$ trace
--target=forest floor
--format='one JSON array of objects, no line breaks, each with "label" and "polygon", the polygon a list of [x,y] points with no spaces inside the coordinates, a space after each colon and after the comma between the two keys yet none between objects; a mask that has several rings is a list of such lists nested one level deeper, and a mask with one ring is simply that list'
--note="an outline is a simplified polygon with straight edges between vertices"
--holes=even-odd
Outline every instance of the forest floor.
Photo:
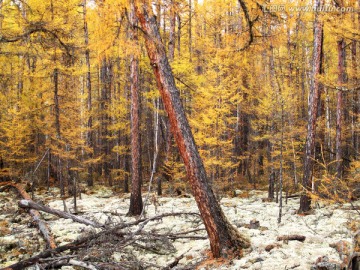
[{"label": "forest floor", "polygon": [[[326,256],[332,261],[341,264],[344,254],[352,248],[352,233],[360,223],[360,214],[351,208],[350,204],[335,204],[317,203],[312,214],[303,216],[296,214],[299,204],[299,198],[291,198],[283,207],[282,223],[277,223],[279,208],[275,202],[263,202],[262,198],[266,198],[266,193],[261,191],[250,191],[245,198],[221,198],[221,204],[228,218],[243,233],[250,237],[252,245],[251,249],[245,251],[242,258],[218,261],[209,259],[209,241],[205,239],[194,239],[198,236],[206,237],[204,226],[198,217],[193,215],[167,217],[146,224],[143,229],[149,234],[186,235],[179,239],[163,241],[158,245],[154,241],[150,243],[140,239],[137,245],[128,245],[120,249],[115,248],[104,251],[100,257],[105,260],[122,262],[125,258],[135,261],[145,269],[160,269],[180,257],[175,269],[309,269],[319,257]],[[30,257],[44,248],[44,242],[31,221],[31,217],[17,205],[18,198],[15,192],[0,192],[0,268]],[[77,200],[78,210],[82,216],[106,224],[116,224],[136,220],[126,216],[129,205],[129,195],[114,194],[110,188],[99,187],[89,194],[82,194],[82,198]],[[150,197],[145,217],[152,217],[164,213],[185,212],[198,212],[194,198],[164,197]],[[95,229],[88,226],[43,213],[43,217],[50,227],[57,244],[65,244],[73,241],[83,234]],[[52,189],[45,194],[36,194],[35,200],[58,210],[64,210],[63,203],[59,198],[57,189]],[[302,235],[306,237],[305,241],[277,241],[277,236]],[[260,227],[252,229],[248,226],[253,219],[259,221]],[[73,206],[73,198],[68,198],[65,203],[71,212]],[[82,260],[91,260],[91,253],[83,255]],[[61,269],[79,269],[64,265]],[[352,203],[359,208],[360,201]]]}]

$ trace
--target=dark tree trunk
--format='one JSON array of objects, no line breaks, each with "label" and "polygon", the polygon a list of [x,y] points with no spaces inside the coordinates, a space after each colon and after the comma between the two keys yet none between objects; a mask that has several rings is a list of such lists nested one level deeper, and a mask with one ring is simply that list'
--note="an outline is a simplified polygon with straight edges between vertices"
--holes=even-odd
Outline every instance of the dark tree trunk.
[{"label": "dark tree trunk", "polygon": [[[234,112],[234,116],[236,117],[236,121],[234,131],[235,132],[233,142],[233,155],[232,159],[233,165],[234,166],[231,171],[231,178],[232,180],[236,177],[238,173],[239,163],[239,159],[241,154],[240,143],[241,138],[240,129],[240,124],[241,126],[240,119],[240,101],[237,101],[236,108],[236,112]],[[236,94],[238,94],[239,89],[236,89]]]},{"label": "dark tree trunk", "polygon": [[[57,68],[55,68],[53,73],[54,87],[54,102],[55,122],[56,138],[59,139],[61,138],[60,119],[60,109],[58,92],[59,78],[59,72]],[[61,160],[60,156],[57,156],[58,160],[57,173],[57,179],[59,179],[60,191],[61,196],[65,196],[65,189],[62,175],[62,171]]]},{"label": "dark tree trunk", "polygon": [[[84,37],[86,49],[85,52],[85,58],[87,70],[86,75],[87,100],[87,110],[89,114],[88,118],[87,127],[88,128],[87,135],[87,146],[92,149],[94,145],[93,140],[92,121],[92,117],[91,113],[92,109],[92,95],[91,90],[92,92],[91,81],[91,74],[90,55],[90,51],[88,47],[89,43],[89,36],[87,22],[87,0],[83,0],[83,9],[84,31]],[[88,166],[88,171],[87,182],[88,186],[93,186],[93,175],[92,177],[93,171],[92,165],[91,162]],[[90,160],[93,156],[93,154],[89,153]]]},{"label": "dark tree trunk", "polygon": [[[336,119],[336,174],[337,178],[341,179],[343,172],[343,164],[342,157],[343,153],[342,144],[342,129],[343,107],[343,92],[340,90],[338,90],[337,95]],[[338,87],[342,87],[345,82],[345,43],[343,38],[338,43]]]},{"label": "dark tree trunk", "polygon": [[[356,158],[356,154],[358,149],[357,144],[358,144],[357,135],[356,124],[358,121],[358,117],[359,111],[358,109],[359,105],[357,99],[357,95],[359,94],[355,91],[352,95],[352,108],[353,112],[351,116],[351,145],[353,149],[353,157]],[[354,72],[353,80],[356,81],[358,77],[357,74],[358,70],[357,63],[357,41],[352,41],[351,48],[351,52],[352,68]]]},{"label": "dark tree trunk", "polygon": [[[129,160],[129,156],[127,153],[124,158],[124,169],[125,173],[124,180],[124,184],[123,189],[124,193],[129,193],[129,176],[130,168],[129,164],[130,164]],[[128,139],[125,140],[128,141]],[[127,143],[126,145],[128,145]]]},{"label": "dark tree trunk", "polygon": [[111,166],[109,161],[111,152],[110,139],[109,140],[110,135],[108,127],[111,120],[108,109],[110,104],[111,96],[112,74],[112,66],[111,61],[105,57],[103,58],[100,72],[101,86],[101,95],[100,110],[101,108],[100,124],[101,134],[100,132],[101,140],[100,146],[101,148],[101,152],[104,156],[103,163],[102,161],[101,168],[102,166],[101,174],[104,174],[104,182],[109,184],[111,187],[112,183],[112,179],[110,174]]},{"label": "dark tree trunk", "polygon": [[[250,123],[249,116],[247,113],[243,112],[240,111],[240,135],[239,150],[239,154],[241,155],[245,155],[249,156],[249,143],[250,127]],[[246,158],[248,159],[244,159],[239,163],[238,172],[239,173],[240,173],[244,176],[246,176],[250,165],[250,161],[249,159],[250,157]]]},{"label": "dark tree trunk", "polygon": [[[159,196],[162,195],[162,184],[163,180],[166,180],[167,182],[171,181],[172,177],[172,173],[171,169],[168,165],[168,162],[171,155],[171,144],[172,138],[169,126],[169,124],[168,120],[164,117],[160,116],[161,122],[160,120],[160,125],[161,129],[164,147],[164,156],[159,162],[160,174],[158,178],[157,179],[157,193]],[[163,109],[163,105],[161,101],[160,104],[162,109]]]},{"label": "dark tree trunk", "polygon": [[182,105],[179,91],[176,86],[174,79],[159,32],[156,22],[156,18],[148,14],[149,9],[143,1],[142,6],[137,8],[137,13],[142,29],[145,34],[145,41],[148,54],[165,108],[169,118],[171,130],[173,134],[182,158],[185,164],[188,178],[210,240],[211,251],[214,257],[226,256],[227,252],[231,250],[240,250],[245,247],[250,247],[250,241],[241,235],[229,222],[225,216],[208,182],[204,166],[201,159]]},{"label": "dark tree trunk", "polygon": [[[131,188],[130,206],[128,215],[140,215],[142,211],[143,205],[141,193],[141,187],[140,160],[140,139],[139,108],[140,104],[139,99],[139,61],[137,56],[134,53],[131,57],[131,73],[130,77],[131,83],[131,150],[131,159],[132,163],[131,178],[132,183]],[[130,23],[132,24],[130,27],[130,38],[136,45],[138,38],[136,26],[137,22],[135,11],[134,3],[132,0],[131,5]]]},{"label": "dark tree trunk", "polygon": [[[266,143],[267,145],[267,160],[269,164],[268,169],[269,176],[268,185],[268,199],[272,201],[274,200],[275,196],[274,197],[275,189],[275,176],[273,154],[273,146],[269,138]],[[270,129],[271,134],[273,131],[273,124]]]},{"label": "dark tree trunk", "polygon": [[157,177],[157,182],[156,180],[157,184],[157,195],[160,196],[162,195],[162,181],[161,177]]},{"label": "dark tree trunk", "polygon": [[[316,123],[318,112],[318,102],[320,98],[319,83],[320,85],[318,76],[321,72],[322,53],[323,35],[323,27],[322,23],[319,19],[319,14],[315,12],[314,31],[314,45],[312,61],[313,68],[311,78],[309,94],[308,115],[307,133],[305,149],[304,168],[304,172],[302,184],[306,191],[307,192],[311,192],[312,180],[312,174],[314,162],[315,154]],[[299,213],[303,213],[309,211],[311,207],[311,197],[307,194],[303,194],[300,199],[300,204]],[[323,0],[316,0],[316,6],[318,7],[323,4]]]},{"label": "dark tree trunk", "polygon": [[55,117],[55,121],[56,137],[59,139],[61,137],[60,124],[60,110],[58,92],[58,70],[59,69],[55,68],[53,73],[54,87],[54,105]]}]

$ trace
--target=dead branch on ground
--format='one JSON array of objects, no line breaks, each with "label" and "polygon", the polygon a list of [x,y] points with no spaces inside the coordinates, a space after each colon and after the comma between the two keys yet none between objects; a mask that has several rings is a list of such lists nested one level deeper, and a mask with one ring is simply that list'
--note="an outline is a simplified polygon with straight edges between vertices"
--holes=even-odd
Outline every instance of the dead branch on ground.
[{"label": "dead branch on ground", "polygon": [[86,219],[82,217],[78,216],[58,210],[39,204],[31,200],[22,200],[17,204],[22,208],[29,208],[41,211],[55,215],[59,217],[67,219],[71,219],[76,222],[91,226],[95,228],[103,228],[106,226],[97,222]]},{"label": "dead branch on ground", "polygon": [[[32,209],[28,209],[29,214],[32,216],[33,220],[36,224],[41,234],[45,240],[48,248],[54,249],[56,248],[56,244],[54,238],[50,232],[50,231],[47,225],[41,218],[41,217],[40,213],[36,210]],[[12,188],[16,190],[20,196],[26,200],[31,200],[30,196],[20,184],[12,182],[4,182],[0,184],[5,188]]]},{"label": "dead branch on ground", "polygon": [[303,242],[305,241],[306,237],[301,235],[282,235],[284,236],[279,236],[277,237],[277,241],[289,241],[294,240],[298,241]]},{"label": "dead branch on ground", "polygon": [[[42,259],[58,256],[63,252],[68,250],[75,251],[84,248],[88,251],[91,246],[99,247],[103,243],[108,243],[112,240],[116,241],[115,245],[119,251],[126,246],[132,244],[142,239],[134,237],[141,234],[145,226],[150,222],[161,220],[166,217],[183,216],[195,216],[200,217],[198,213],[187,213],[179,212],[177,213],[167,213],[149,218],[145,218],[126,223],[120,224],[114,227],[105,229],[97,233],[91,233],[72,242],[52,249],[48,249],[36,255],[9,266],[0,270],[19,270],[40,263]],[[138,225],[138,227],[134,232],[129,231],[125,232],[123,230]]]}]

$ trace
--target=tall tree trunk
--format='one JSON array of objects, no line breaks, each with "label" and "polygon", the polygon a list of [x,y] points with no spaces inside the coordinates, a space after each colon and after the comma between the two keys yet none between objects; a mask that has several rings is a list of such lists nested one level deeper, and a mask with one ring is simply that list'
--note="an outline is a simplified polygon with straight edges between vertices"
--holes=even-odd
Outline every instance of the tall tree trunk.
[{"label": "tall tree trunk", "polygon": [[[142,211],[143,205],[141,193],[141,187],[140,160],[140,142],[139,105],[139,63],[138,56],[132,53],[130,63],[131,61],[131,73],[130,77],[131,85],[131,131],[131,164],[132,168],[131,173],[131,180],[132,182],[131,189],[130,206],[128,215],[140,215]],[[136,25],[137,25],[137,20],[135,12],[135,5],[133,0],[131,2],[130,24],[131,22],[130,31],[130,38],[136,45],[138,42],[138,37]],[[155,20],[154,22],[156,26],[157,25]]]},{"label": "tall tree trunk", "polygon": [[[353,154],[355,158],[359,152],[359,131],[356,127],[357,123],[359,122],[360,104],[360,91],[354,91],[352,94],[352,108],[353,112],[351,118],[351,143],[353,150]],[[358,63],[357,48],[358,42],[356,41],[352,41],[351,53],[353,74],[354,74],[353,79],[355,81],[357,81],[359,77],[358,74]],[[359,15],[359,24],[360,22],[360,13]]]},{"label": "tall tree trunk", "polygon": [[[360,119],[360,91],[356,91],[353,95],[354,103],[354,122],[358,123]],[[356,159],[359,160],[358,155],[360,151],[360,132],[358,128],[354,133],[354,152],[357,157]],[[353,56],[354,55],[354,64],[357,68],[358,59],[357,61],[357,53],[355,49]],[[360,29],[360,12],[357,12],[358,29],[359,27]],[[356,80],[359,78],[358,73],[357,74],[358,69],[354,69],[356,75],[354,79]],[[359,11],[360,4],[360,0],[358,0],[358,9]]]},{"label": "tall tree trunk", "polygon": [[[59,72],[57,68],[55,68],[53,72],[54,88],[54,102],[55,122],[56,138],[59,140],[61,138],[60,119],[60,108],[59,103],[58,88],[59,80],[58,76]],[[61,160],[60,156],[57,156],[58,160],[57,173],[57,178],[59,181],[60,188],[60,192],[61,196],[65,196],[65,189],[62,175],[62,171]]]},{"label": "tall tree trunk", "polygon": [[[278,201],[278,194],[276,176],[276,171],[274,168],[274,145],[273,140],[275,143],[275,119],[276,114],[275,109],[271,112],[270,123],[270,130],[271,138],[268,143],[268,160],[270,163],[269,188],[268,186],[268,198],[272,200],[276,199],[275,200],[277,204]],[[269,49],[269,68],[270,76],[269,78],[272,91],[276,92],[276,78],[275,69],[274,52],[274,48],[271,42]],[[268,29],[268,34],[270,34],[272,30]],[[276,191],[276,196],[274,195]]]},{"label": "tall tree trunk", "polygon": [[[343,170],[342,151],[343,153],[342,144],[342,129],[343,107],[343,92],[340,88],[337,93],[337,97],[336,118],[336,175],[339,180],[342,176]],[[345,82],[345,43],[343,38],[338,43],[338,86],[341,88]]]},{"label": "tall tree trunk", "polygon": [[137,13],[142,29],[145,34],[145,41],[146,47],[162,99],[169,118],[171,129],[185,165],[189,181],[202,218],[210,240],[211,251],[214,257],[224,256],[231,250],[240,250],[245,247],[249,247],[251,242],[238,232],[236,228],[231,225],[225,216],[208,182],[204,166],[200,156],[181,102],[179,91],[176,86],[170,65],[169,64],[156,22],[156,18],[147,12],[152,12],[146,4],[142,2],[141,7],[137,6]]},{"label": "tall tree trunk", "polygon": [[[87,135],[87,144],[90,149],[92,149],[94,145],[93,140],[92,121],[92,117],[91,113],[92,109],[92,95],[91,90],[92,92],[91,81],[91,74],[90,55],[90,51],[88,47],[89,43],[89,37],[87,21],[87,0],[83,0],[83,9],[84,31],[84,39],[86,48],[85,53],[86,69],[87,67],[86,76],[87,99],[87,109],[89,116],[88,115],[87,128],[88,128]],[[93,169],[91,162],[88,166],[88,173],[87,182],[88,186],[92,186],[93,184],[93,176],[92,178],[93,170]],[[93,153],[90,153],[89,156],[90,160],[93,156]]]},{"label": "tall tree trunk", "polygon": [[[150,178],[148,187],[148,191],[146,197],[144,201],[144,205],[140,217],[143,216],[144,213],[148,204],[149,196],[151,192],[152,185],[154,178],[155,174],[157,170],[159,147],[159,107],[160,99],[158,98],[153,98],[154,113],[153,117],[154,135],[153,159],[152,166],[150,174]],[[157,182],[158,186],[158,193],[160,196],[159,191],[159,181]],[[161,189],[161,184],[160,186],[160,191]]]},{"label": "tall tree trunk", "polygon": [[111,166],[109,161],[110,157],[110,138],[109,126],[111,119],[109,115],[109,109],[111,97],[112,73],[112,66],[111,61],[104,57],[101,64],[100,74],[101,86],[100,107],[101,111],[100,124],[100,145],[101,152],[104,156],[101,166],[101,173],[104,177],[104,183],[109,183],[110,187],[112,184],[112,180],[110,172]]},{"label": "tall tree trunk", "polygon": [[[315,152],[316,125],[318,110],[318,102],[320,98],[319,84],[319,74],[321,73],[322,55],[323,33],[323,25],[319,18],[318,12],[315,13],[314,30],[314,43],[312,62],[313,69],[312,70],[310,85],[308,107],[308,118],[306,142],[305,148],[304,169],[304,173],[302,183],[306,192],[310,192],[312,185],[312,175],[314,162]],[[300,199],[300,204],[299,213],[303,213],[309,211],[311,207],[311,197],[307,194],[303,194]],[[316,0],[315,5],[317,9],[323,5],[323,0]]]}]

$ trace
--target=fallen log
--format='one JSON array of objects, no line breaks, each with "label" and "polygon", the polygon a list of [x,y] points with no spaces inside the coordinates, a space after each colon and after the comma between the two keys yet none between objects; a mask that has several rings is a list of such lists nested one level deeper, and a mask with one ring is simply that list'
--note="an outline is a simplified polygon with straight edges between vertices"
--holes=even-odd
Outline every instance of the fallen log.
[{"label": "fallen log", "polygon": [[282,235],[284,236],[279,236],[277,237],[277,241],[289,241],[294,240],[298,241],[303,242],[305,241],[306,237],[301,235]]},{"label": "fallen log", "polygon": [[82,217],[78,216],[65,212],[48,207],[44,205],[39,204],[31,200],[22,200],[17,204],[22,208],[29,208],[41,211],[55,215],[62,218],[69,219],[70,219],[76,222],[91,226],[97,228],[103,228],[106,226],[97,222],[86,219]]},{"label": "fallen log", "polygon": [[[55,249],[56,248],[56,244],[54,239],[46,223],[41,219],[41,215],[38,211],[33,209],[29,209],[28,211],[31,216],[32,216],[33,220],[36,224],[41,234],[46,242],[47,248]],[[24,200],[31,200],[30,196],[20,184],[11,182],[2,182],[1,185],[8,188],[12,188],[16,190]]]}]

